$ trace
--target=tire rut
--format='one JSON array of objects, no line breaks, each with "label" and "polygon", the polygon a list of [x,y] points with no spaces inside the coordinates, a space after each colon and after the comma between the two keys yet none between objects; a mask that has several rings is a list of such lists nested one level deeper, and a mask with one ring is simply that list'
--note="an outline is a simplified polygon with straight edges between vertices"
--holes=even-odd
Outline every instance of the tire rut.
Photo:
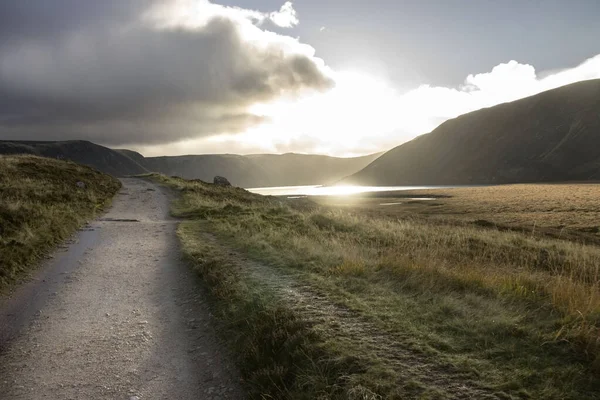
[{"label": "tire rut", "polygon": [[259,262],[250,260],[232,246],[224,243],[205,229],[203,235],[206,242],[223,250],[223,254],[228,255],[228,261],[239,266],[241,271],[257,284],[266,286],[288,307],[310,320],[328,327],[328,332],[336,332],[339,338],[364,351],[373,354],[388,367],[394,370],[400,382],[420,382],[429,389],[434,388],[438,391],[444,393],[445,398],[461,400],[468,399],[482,399],[486,400],[501,399],[492,390],[479,386],[457,371],[453,371],[451,366],[440,364],[420,353],[404,346],[390,333],[386,332],[354,311],[329,299],[326,295],[317,291],[310,285],[301,281],[292,274]]}]

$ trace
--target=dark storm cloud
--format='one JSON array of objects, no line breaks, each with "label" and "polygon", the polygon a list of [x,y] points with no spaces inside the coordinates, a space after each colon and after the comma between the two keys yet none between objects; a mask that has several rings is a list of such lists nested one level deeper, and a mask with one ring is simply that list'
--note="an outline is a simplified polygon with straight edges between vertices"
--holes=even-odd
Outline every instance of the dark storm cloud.
[{"label": "dark storm cloud", "polygon": [[289,48],[289,41],[275,41],[257,44],[244,39],[238,20],[215,16],[200,28],[179,28],[161,29],[141,21],[140,16],[151,1],[123,1],[40,0],[0,5],[0,74],[0,139],[44,139],[48,140],[81,138],[112,145],[137,143],[157,144],[226,132],[236,133],[263,121],[248,112],[248,107],[257,102],[272,100],[283,94],[294,94],[306,89],[325,90],[333,84],[312,57]]},{"label": "dark storm cloud", "polygon": [[0,44],[13,40],[34,39],[42,39],[47,40],[83,27],[94,25],[100,26],[108,21],[115,23],[130,21],[141,8],[150,6],[156,0],[105,0],[97,1],[75,0],[1,0],[0,5]]}]

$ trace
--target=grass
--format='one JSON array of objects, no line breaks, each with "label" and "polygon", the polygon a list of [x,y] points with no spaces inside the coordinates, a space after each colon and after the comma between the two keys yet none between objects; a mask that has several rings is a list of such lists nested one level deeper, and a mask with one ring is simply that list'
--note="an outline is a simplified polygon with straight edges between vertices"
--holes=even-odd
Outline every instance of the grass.
[{"label": "grass", "polygon": [[[476,224],[480,226],[503,230],[513,230],[535,236],[543,236],[581,242],[600,244],[600,205],[596,200],[600,195],[600,184],[543,184],[537,185],[523,184],[484,187],[442,189],[381,193],[370,196],[323,197],[315,199],[323,204],[391,218],[425,219],[430,223]],[[434,201],[411,201],[410,198],[434,196]]]},{"label": "grass", "polygon": [[[252,398],[397,398],[498,398],[591,399],[600,397],[600,287],[599,283],[600,249],[595,245],[521,232],[517,229],[506,230],[436,218],[421,218],[407,212],[378,211],[366,206],[339,207],[320,205],[308,200],[288,200],[254,195],[239,189],[153,176],[182,194],[174,206],[173,213],[187,220],[178,228],[184,252],[212,288],[216,309],[248,383]],[[470,202],[469,207],[484,210],[487,205]]]},{"label": "grass", "polygon": [[[120,188],[120,184],[118,180],[89,168],[74,163],[32,156],[0,156],[0,289],[5,289],[16,282],[28,273],[42,257],[105,207]],[[82,182],[86,187],[79,187],[77,182]]]},{"label": "grass", "polygon": [[323,396],[327,397],[336,391],[336,378],[352,367],[352,363],[328,359],[328,353],[322,348],[312,323],[278,301],[275,294],[243,274],[240,264],[235,262],[223,248],[209,244],[204,240],[197,224],[184,222],[178,230],[185,255],[207,284],[214,300],[214,310],[222,325],[223,333],[235,351],[240,369],[247,382],[250,395],[255,398],[275,398],[313,399]]}]

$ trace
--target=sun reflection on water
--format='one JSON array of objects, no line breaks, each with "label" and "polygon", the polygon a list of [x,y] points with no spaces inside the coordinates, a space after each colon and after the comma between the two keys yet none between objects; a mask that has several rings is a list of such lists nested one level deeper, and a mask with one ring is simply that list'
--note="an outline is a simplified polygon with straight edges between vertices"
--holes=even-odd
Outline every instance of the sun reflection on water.
[{"label": "sun reflection on water", "polygon": [[368,186],[359,186],[349,185],[347,186],[294,186],[278,187],[256,188],[247,189],[251,192],[263,195],[282,196],[292,196],[296,197],[307,196],[345,196],[363,193],[395,191],[418,190],[436,188],[432,186],[388,186],[384,187]]}]

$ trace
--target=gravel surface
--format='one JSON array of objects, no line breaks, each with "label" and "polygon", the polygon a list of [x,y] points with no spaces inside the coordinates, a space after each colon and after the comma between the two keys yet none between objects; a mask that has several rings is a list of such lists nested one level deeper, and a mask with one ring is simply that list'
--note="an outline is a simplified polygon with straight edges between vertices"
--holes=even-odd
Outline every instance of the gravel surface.
[{"label": "gravel surface", "polygon": [[179,251],[175,234],[176,222],[168,217],[168,199],[162,191],[151,183],[134,179],[123,179],[124,186],[107,215],[86,228],[42,267],[36,277],[0,303],[0,399],[123,399],[127,400],[160,399],[243,399],[238,375],[229,361],[225,351],[216,338],[210,314],[204,302],[204,292],[191,271],[179,261]]}]

